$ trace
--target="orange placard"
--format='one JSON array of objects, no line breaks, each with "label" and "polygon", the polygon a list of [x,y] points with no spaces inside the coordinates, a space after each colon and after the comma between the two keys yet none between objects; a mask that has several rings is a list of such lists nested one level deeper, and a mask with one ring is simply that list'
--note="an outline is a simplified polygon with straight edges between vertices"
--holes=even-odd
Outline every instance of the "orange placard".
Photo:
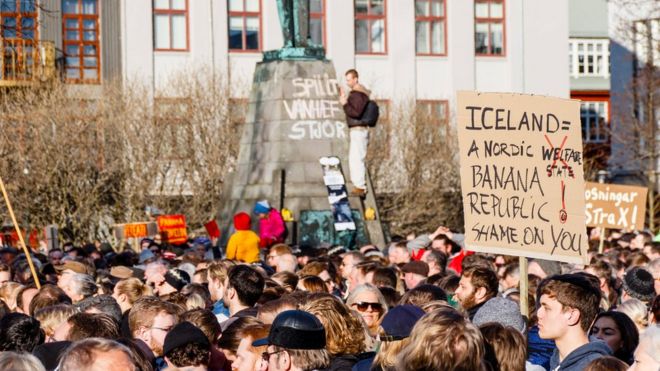
[{"label": "orange placard", "polygon": [[137,238],[146,237],[149,235],[148,232],[147,223],[133,223],[129,224],[124,224],[124,238]]},{"label": "orange placard", "polygon": [[158,217],[158,226],[163,238],[163,240],[172,244],[181,244],[187,242],[187,237],[186,220],[184,215],[176,214],[178,215],[166,215]]}]

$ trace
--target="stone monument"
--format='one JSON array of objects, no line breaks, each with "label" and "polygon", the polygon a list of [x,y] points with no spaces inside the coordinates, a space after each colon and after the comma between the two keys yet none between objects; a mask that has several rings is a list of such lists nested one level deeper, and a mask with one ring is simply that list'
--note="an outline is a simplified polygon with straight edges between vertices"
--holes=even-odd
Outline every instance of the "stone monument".
[{"label": "stone monument", "polygon": [[[296,222],[288,223],[289,239],[297,243],[340,243],[353,246],[370,242],[383,245],[384,241],[382,227],[379,220],[364,222],[362,216],[365,206],[377,210],[372,190],[366,200],[351,198],[351,207],[357,217],[357,231],[334,232],[327,190],[323,182],[323,175],[319,160],[323,156],[337,156],[342,160],[343,168],[347,170],[348,131],[343,110],[338,100],[339,88],[334,66],[331,61],[327,60],[322,46],[313,45],[309,33],[309,0],[277,0],[285,45],[281,49],[264,52],[264,58],[256,67],[249,99],[245,125],[240,142],[239,153],[235,170],[228,178],[224,197],[225,203],[220,213],[220,220],[223,227],[222,239],[226,241],[229,234],[232,217],[238,211],[250,212],[257,200],[267,199],[273,207],[291,209]],[[315,227],[318,233],[316,237],[304,235]]]}]

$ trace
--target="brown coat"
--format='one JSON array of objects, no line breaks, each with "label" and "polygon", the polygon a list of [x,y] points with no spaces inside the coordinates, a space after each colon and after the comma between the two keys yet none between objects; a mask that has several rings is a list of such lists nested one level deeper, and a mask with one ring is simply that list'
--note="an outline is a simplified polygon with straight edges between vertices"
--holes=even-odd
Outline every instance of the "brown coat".
[{"label": "brown coat", "polygon": [[342,106],[347,117],[347,123],[349,127],[353,127],[362,126],[366,127],[367,125],[360,122],[360,118],[361,118],[369,101],[370,92],[361,85],[357,84],[350,92],[347,99],[347,103]]}]

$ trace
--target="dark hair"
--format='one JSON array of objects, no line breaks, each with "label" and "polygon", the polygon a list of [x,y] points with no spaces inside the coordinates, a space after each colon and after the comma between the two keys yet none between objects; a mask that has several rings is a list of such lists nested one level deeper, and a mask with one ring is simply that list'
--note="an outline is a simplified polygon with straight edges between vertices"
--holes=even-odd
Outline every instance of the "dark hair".
[{"label": "dark hair", "polygon": [[112,317],[115,321],[120,322],[122,318],[121,308],[114,298],[109,295],[100,295],[86,298],[77,303],[76,306],[81,312],[86,312],[90,310],[90,309],[98,311],[100,313],[104,313]]},{"label": "dark hair", "polygon": [[621,339],[623,344],[622,347],[614,352],[613,356],[631,365],[633,361],[633,354],[639,343],[639,333],[635,324],[627,315],[621,312],[613,311],[606,311],[598,314],[592,323],[594,324],[602,317],[608,317],[614,321],[621,335]]},{"label": "dark hair", "polygon": [[119,324],[109,315],[101,313],[78,313],[68,318],[68,321],[71,326],[69,331],[68,340],[75,341],[93,337],[104,338],[113,340],[119,338],[120,336]]},{"label": "dark hair", "polygon": [[499,281],[496,273],[490,268],[480,265],[475,265],[464,270],[462,276],[469,278],[471,283],[475,289],[484,288],[486,289],[486,298],[489,299],[497,295],[499,287]]},{"label": "dark hair", "polygon": [[21,308],[19,309],[23,310],[23,304],[24,306],[23,299],[23,293],[29,289],[36,289],[36,286],[33,284],[29,284],[31,285],[24,286],[19,289],[18,290],[16,294],[16,308]]},{"label": "dark hair", "polygon": [[177,367],[187,367],[204,365],[208,365],[210,356],[210,349],[208,345],[193,342],[175,348],[171,350],[165,355],[172,364]]},{"label": "dark hair", "polygon": [[379,292],[380,291],[384,298],[388,306],[388,308],[392,308],[396,306],[399,302],[401,298],[401,296],[396,289],[388,286],[381,286],[383,287],[378,287]]},{"label": "dark hair", "polygon": [[[594,276],[586,274],[573,274],[555,275],[545,279],[539,284],[537,291],[537,298],[546,295],[557,300],[562,306],[577,309],[580,313],[580,324],[582,329],[587,332],[598,312],[601,295],[598,278]],[[594,283],[589,277],[595,279]]]},{"label": "dark hair", "polygon": [[346,71],[345,75],[347,75],[351,74],[353,77],[358,78],[359,78],[359,75],[356,69],[350,69]]},{"label": "dark hair", "polygon": [[650,311],[653,313],[655,322],[656,324],[660,324],[660,295],[656,295],[656,296],[652,303],[650,307]]},{"label": "dark hair", "polygon": [[424,304],[433,301],[440,300],[447,301],[447,296],[444,290],[437,286],[426,284],[421,284],[405,293],[401,299],[399,303],[400,305],[407,304],[411,304],[420,307]]},{"label": "dark hair", "polygon": [[228,288],[234,288],[241,304],[251,307],[256,304],[264,289],[265,281],[261,273],[255,269],[247,265],[236,265],[229,270],[228,277]]},{"label": "dark hair", "polygon": [[440,287],[447,292],[454,293],[458,286],[460,281],[460,277],[454,274],[448,274],[448,275],[442,278],[436,285]]},{"label": "dark hair", "polygon": [[397,275],[395,271],[391,268],[387,267],[378,267],[374,272],[372,282],[376,287],[386,287],[397,288]]},{"label": "dark hair", "polygon": [[40,327],[40,322],[34,318],[21,313],[9,313],[0,319],[0,351],[11,351],[31,353],[36,346],[42,344],[45,339],[45,333]]},{"label": "dark hair", "polygon": [[34,315],[37,310],[50,306],[61,304],[70,304],[73,302],[71,300],[62,289],[54,285],[48,284],[41,287],[30,303],[29,307],[29,311],[30,315]]},{"label": "dark hair", "polygon": [[487,268],[493,270],[493,261],[488,256],[480,254],[472,254],[474,255],[469,255],[464,258],[461,265],[463,271],[473,268],[480,267]]},{"label": "dark hair", "polygon": [[299,279],[298,275],[288,271],[284,271],[273,274],[270,279],[277,279],[282,282],[282,287],[288,290],[295,290]]},{"label": "dark hair", "polygon": [[222,333],[222,335],[217,343],[218,347],[235,353],[239,345],[241,338],[237,335],[246,327],[252,325],[259,324],[263,323],[257,319],[253,317],[239,317],[230,324],[227,327]]},{"label": "dark hair", "polygon": [[327,293],[328,291],[327,287],[324,282],[320,277],[316,276],[309,275],[307,276],[303,276],[298,283],[305,287],[305,291],[317,293],[318,292]]},{"label": "dark hair", "polygon": [[139,347],[132,339],[126,338],[121,338],[116,340],[119,343],[125,346],[130,351],[138,371],[154,371],[154,368],[150,361]]},{"label": "dark hair", "polygon": [[440,268],[441,270],[439,274],[440,274],[444,275],[446,271],[446,267],[448,259],[448,256],[443,252],[435,250],[429,250],[428,255]]},{"label": "dark hair", "polygon": [[207,309],[196,309],[190,310],[182,314],[181,321],[186,321],[191,323],[200,329],[206,336],[211,344],[215,344],[219,337],[222,331],[217,319],[213,312]]}]

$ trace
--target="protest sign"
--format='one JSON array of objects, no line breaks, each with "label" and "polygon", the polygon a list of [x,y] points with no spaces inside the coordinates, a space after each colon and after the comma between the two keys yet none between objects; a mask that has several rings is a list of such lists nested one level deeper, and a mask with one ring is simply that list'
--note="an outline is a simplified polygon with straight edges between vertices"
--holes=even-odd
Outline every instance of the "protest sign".
[{"label": "protest sign", "polygon": [[220,236],[220,230],[216,220],[212,220],[204,224],[204,226],[210,238],[219,238]]},{"label": "protest sign", "polygon": [[458,133],[461,166],[460,170],[465,219],[465,245],[468,250],[577,263],[586,263],[587,250],[581,130],[579,101],[519,94],[459,92],[457,101]]},{"label": "protest sign", "polygon": [[157,218],[159,230],[162,235],[164,241],[173,244],[181,244],[187,241],[186,219],[184,215],[164,215]]},{"label": "protest sign", "polygon": [[596,227],[628,230],[633,229],[642,230],[644,226],[645,213],[647,193],[648,188],[642,187],[595,183],[586,183],[585,197],[586,225],[592,227]]},{"label": "protest sign", "polygon": [[115,236],[119,239],[138,238],[142,238],[152,236],[158,233],[158,225],[154,222],[135,222],[133,223],[128,223],[115,225]]}]

